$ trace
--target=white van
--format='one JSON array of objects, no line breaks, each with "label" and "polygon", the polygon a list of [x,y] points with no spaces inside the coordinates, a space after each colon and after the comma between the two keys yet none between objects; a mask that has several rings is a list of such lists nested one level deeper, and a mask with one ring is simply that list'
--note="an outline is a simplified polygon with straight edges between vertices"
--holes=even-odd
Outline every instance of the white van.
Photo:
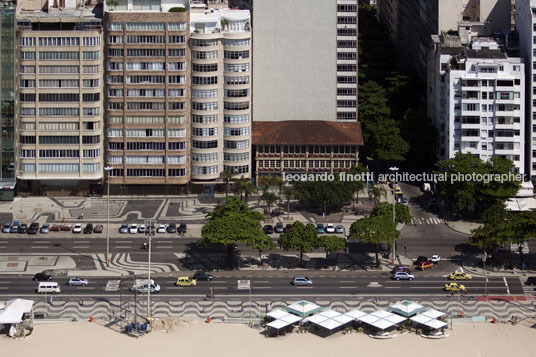
[{"label": "white van", "polygon": [[61,291],[60,285],[56,282],[40,282],[37,288],[36,289],[36,293],[60,293]]}]

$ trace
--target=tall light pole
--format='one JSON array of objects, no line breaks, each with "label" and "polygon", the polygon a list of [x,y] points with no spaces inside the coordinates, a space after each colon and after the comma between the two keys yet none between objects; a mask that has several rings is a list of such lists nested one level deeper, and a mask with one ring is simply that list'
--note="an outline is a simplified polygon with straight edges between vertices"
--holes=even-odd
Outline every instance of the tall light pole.
[{"label": "tall light pole", "polygon": [[152,238],[155,234],[155,230],[156,222],[153,226],[153,224],[152,220],[149,221],[145,223],[146,227],[145,234],[148,238],[148,280],[147,284],[148,288],[147,295],[147,317],[151,317],[150,304],[151,282],[150,273],[151,275],[151,240]]},{"label": "tall light pole", "polygon": [[[395,226],[395,230],[396,228],[396,192],[397,178],[396,176],[399,169],[398,167],[390,167],[389,170],[393,172],[395,176],[394,182],[393,185],[393,222]],[[395,240],[393,240],[392,249],[392,254],[391,263],[395,263],[394,262],[396,258],[396,244]]]},{"label": "tall light pole", "polygon": [[106,245],[106,264],[108,268],[109,266],[110,261],[109,254],[109,250],[110,228],[110,180],[109,175],[110,177],[110,171],[113,170],[113,167],[107,166],[104,169],[106,173],[107,185],[107,224]]}]

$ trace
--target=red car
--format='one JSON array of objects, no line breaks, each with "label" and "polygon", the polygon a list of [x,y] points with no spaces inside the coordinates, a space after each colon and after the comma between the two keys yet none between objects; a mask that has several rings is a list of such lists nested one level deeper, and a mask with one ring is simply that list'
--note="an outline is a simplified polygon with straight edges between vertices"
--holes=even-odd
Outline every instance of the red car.
[{"label": "red car", "polygon": [[410,273],[410,269],[408,267],[404,266],[395,266],[391,271],[393,274],[397,272],[404,272],[409,274]]},{"label": "red car", "polygon": [[417,269],[422,270],[428,269],[433,267],[434,264],[430,262],[422,262],[417,265]]},{"label": "red car", "polygon": [[284,233],[288,233],[292,227],[292,224],[286,224],[285,228],[284,229]]}]

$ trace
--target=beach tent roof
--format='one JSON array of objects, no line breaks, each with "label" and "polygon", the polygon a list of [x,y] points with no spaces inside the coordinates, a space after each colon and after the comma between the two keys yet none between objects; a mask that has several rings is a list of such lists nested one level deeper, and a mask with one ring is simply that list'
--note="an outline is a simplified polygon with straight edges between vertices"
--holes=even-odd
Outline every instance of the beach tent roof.
[{"label": "beach tent roof", "polygon": [[393,312],[399,314],[403,316],[409,317],[414,315],[426,309],[425,307],[419,304],[406,300],[400,302],[390,306],[388,309]]},{"label": "beach tent roof", "polygon": [[371,325],[378,328],[383,330],[390,327],[394,325],[395,324],[385,319],[380,319],[376,321],[375,321],[369,324]]},{"label": "beach tent roof", "polygon": [[443,327],[447,325],[447,323],[442,321],[440,321],[436,319],[433,319],[424,324],[434,329],[438,329]]},{"label": "beach tent roof", "polygon": [[333,319],[327,319],[323,321],[319,323],[318,324],[318,325],[330,330],[331,330],[338,327],[342,325],[341,323]]},{"label": "beach tent roof", "polygon": [[345,314],[341,314],[338,316],[336,316],[332,319],[344,325],[345,324],[350,322],[354,320],[355,319]]},{"label": "beach tent roof", "polygon": [[385,310],[378,310],[370,314],[379,318],[384,318],[393,314]]},{"label": "beach tent roof", "polygon": [[427,324],[425,323],[433,319],[423,314],[419,314],[419,315],[414,316],[409,319],[411,320],[418,323],[423,324]]},{"label": "beach tent roof", "polygon": [[292,314],[288,314],[288,313],[278,319],[289,323],[292,324],[302,320],[302,318],[298,316]]},{"label": "beach tent roof", "polygon": [[6,302],[5,309],[15,309],[24,313],[29,313],[33,310],[32,309],[34,302],[35,301],[23,299],[14,299]]},{"label": "beach tent roof", "polygon": [[368,324],[373,324],[371,323],[380,319],[380,318],[371,314],[367,314],[367,315],[362,316],[358,318],[358,320]]},{"label": "beach tent roof", "polygon": [[278,319],[282,317],[283,316],[288,315],[288,312],[281,309],[275,309],[271,311],[266,315],[269,317],[274,319]]},{"label": "beach tent roof", "polygon": [[386,320],[393,323],[394,324],[398,324],[406,320],[408,318],[398,315],[394,314],[390,314],[392,315],[386,317],[385,320]]},{"label": "beach tent roof", "polygon": [[356,309],[350,311],[345,313],[345,315],[350,317],[354,319],[357,319],[363,316],[368,314],[360,310]]},{"label": "beach tent roof", "polygon": [[421,315],[424,315],[433,319],[435,319],[438,317],[445,315],[446,314],[442,312],[434,309],[430,309],[422,313]]},{"label": "beach tent roof", "polygon": [[17,310],[4,309],[0,311],[0,324],[14,324],[18,323],[22,321],[22,317],[24,313]]},{"label": "beach tent roof", "polygon": [[272,328],[278,329],[278,330],[286,326],[290,325],[291,324],[287,322],[282,320],[275,320],[271,322],[266,325]]},{"label": "beach tent roof", "polygon": [[326,310],[325,310],[317,314],[324,316],[328,318],[333,318],[337,316],[342,315],[340,313],[330,309]]},{"label": "beach tent roof", "polygon": [[322,322],[328,319],[328,318],[324,316],[319,314],[315,314],[305,319],[307,321],[312,322],[310,323],[320,324],[320,322]]},{"label": "beach tent roof", "polygon": [[286,307],[287,311],[288,311],[299,316],[308,316],[313,314],[321,310],[323,308],[318,305],[304,300],[295,303]]},{"label": "beach tent roof", "polygon": [[21,322],[24,314],[32,312],[33,303],[35,303],[31,300],[19,299],[14,299],[6,302],[4,309],[0,310],[0,324],[12,324]]}]

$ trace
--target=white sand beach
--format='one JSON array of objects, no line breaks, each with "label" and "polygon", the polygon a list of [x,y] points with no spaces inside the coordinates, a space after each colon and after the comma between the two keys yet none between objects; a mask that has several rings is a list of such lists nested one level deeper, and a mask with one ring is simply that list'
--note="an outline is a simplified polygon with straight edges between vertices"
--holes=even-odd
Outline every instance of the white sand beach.
[{"label": "white sand beach", "polygon": [[400,357],[421,355],[444,356],[521,357],[536,356],[536,329],[519,325],[482,323],[478,324],[455,324],[448,338],[437,340],[429,340],[412,333],[406,333],[389,340],[375,340],[363,334],[355,333],[344,335],[340,332],[324,339],[311,333],[305,334],[294,333],[276,338],[267,338],[258,330],[242,325],[222,323],[206,323],[200,320],[190,320],[169,332],[154,329],[150,334],[136,339],[112,330],[98,323],[82,322],[36,325],[32,335],[24,339],[15,340],[4,335],[0,337],[0,349],[2,356],[38,356],[42,357],[75,356],[79,357],[118,356],[231,356],[235,357],[242,356],[371,356],[390,355]]}]

